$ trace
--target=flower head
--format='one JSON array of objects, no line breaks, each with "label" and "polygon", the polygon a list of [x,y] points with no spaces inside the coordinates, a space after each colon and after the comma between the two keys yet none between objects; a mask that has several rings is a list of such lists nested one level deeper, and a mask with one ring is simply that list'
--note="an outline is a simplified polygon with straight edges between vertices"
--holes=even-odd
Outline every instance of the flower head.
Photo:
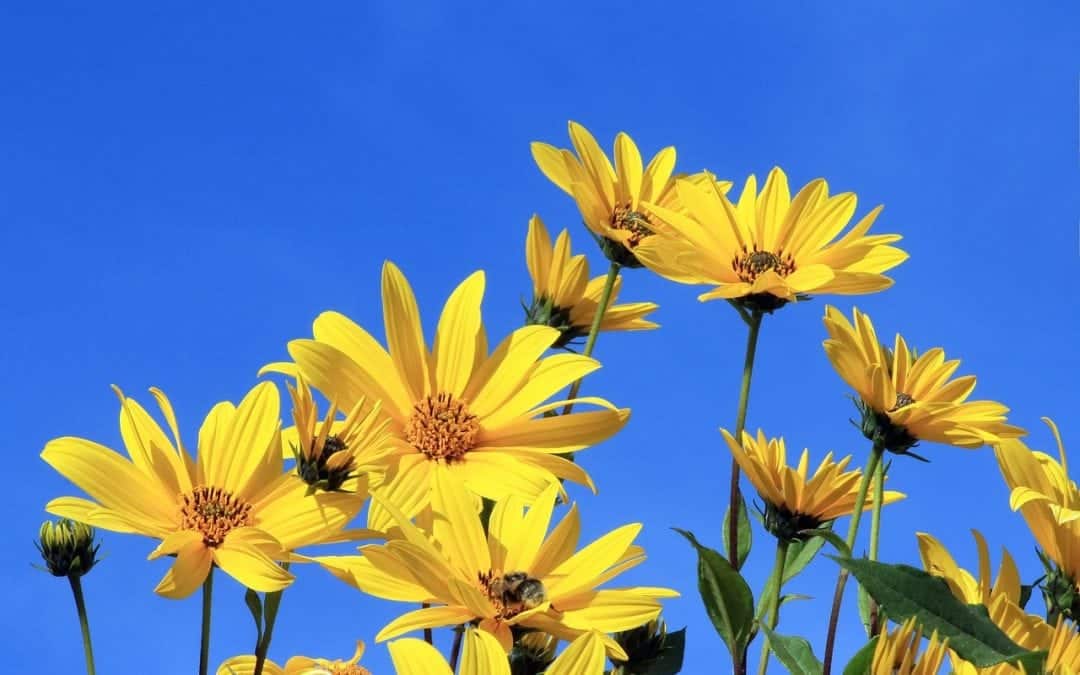
[{"label": "flower head", "polygon": [[45,521],[39,531],[39,537],[35,545],[45,562],[48,571],[55,576],[71,576],[80,577],[88,573],[98,561],[96,556],[101,544],[95,543],[95,530],[88,525],[65,518],[61,518],[57,522]]},{"label": "flower head", "polygon": [[[383,268],[383,303],[389,352],[361,327],[337,312],[325,312],[313,322],[314,339],[294,340],[287,347],[296,363],[272,364],[263,369],[304,377],[341,410],[352,410],[362,400],[380,400],[395,450],[386,458],[386,476],[372,486],[390,503],[412,517],[430,503],[431,484],[438,473],[454,473],[472,492],[494,500],[513,493],[530,501],[563,478],[592,487],[590,477],[579,465],[560,457],[558,453],[572,453],[607,439],[623,426],[630,413],[598,398],[576,399],[599,409],[543,418],[543,414],[570,401],[543,402],[579,378],[599,368],[597,360],[574,354],[542,355],[561,337],[558,330],[545,326],[527,326],[513,332],[489,355],[480,310],[485,281],[482,271],[469,276],[450,296],[441,315],[432,349],[425,342],[416,301],[409,284],[398,268],[388,261]],[[369,513],[369,527],[380,531],[394,524],[388,512],[376,502]]]},{"label": "flower head", "polygon": [[[801,530],[815,529],[823,523],[854,512],[862,470],[845,471],[851,456],[835,461],[831,452],[827,454],[813,474],[809,475],[809,452],[804,449],[796,469],[787,464],[786,446],[782,438],[767,439],[763,431],[759,430],[756,438],[744,431],[741,444],[725,429],[722,433],[736,461],[766,503],[766,526],[776,536],[787,539],[797,539]],[[882,496],[884,504],[892,503],[904,497],[902,493],[887,490]],[[872,507],[872,489],[863,508],[868,509]]]},{"label": "flower head", "polygon": [[651,221],[644,204],[661,204],[674,207],[672,185],[676,154],[674,147],[663,148],[645,167],[639,149],[627,134],[620,132],[615,138],[614,167],[593,136],[581,124],[571,121],[569,125],[570,138],[576,153],[540,142],[532,143],[531,150],[537,165],[548,178],[575,200],[587,227],[599,238],[602,250],[609,259],[625,267],[641,267],[634,255],[635,248],[654,234]]},{"label": "flower head", "polygon": [[920,656],[918,651],[922,638],[922,628],[915,625],[915,619],[911,618],[896,629],[880,635],[874,653],[871,669],[871,675],[937,675],[946,656],[947,640],[939,640],[936,631],[931,635],[927,647]]},{"label": "flower head", "polygon": [[[358,664],[366,649],[363,641],[357,641],[356,649],[352,658],[346,661],[340,659],[334,660],[296,656],[289,659],[283,668],[268,660],[264,662],[263,675],[371,675],[370,671]],[[230,658],[221,664],[217,671],[217,675],[253,675],[257,658],[253,655],[244,655]]]},{"label": "flower head", "polygon": [[[527,311],[527,323],[550,326],[560,331],[560,336],[553,347],[565,347],[576,339],[587,336],[596,314],[605,281],[603,276],[589,280],[588,262],[584,255],[571,256],[569,233],[565,229],[559,234],[553,248],[548,232],[541,219],[534,215],[530,220],[526,248],[527,265],[533,281],[533,300]],[[600,331],[642,330],[656,328],[657,324],[643,318],[658,308],[655,303],[614,304],[620,289],[622,277],[616,279],[611,299],[600,325]]]},{"label": "flower head", "polygon": [[875,208],[838,239],[856,210],[856,197],[852,192],[829,196],[827,183],[821,178],[810,182],[791,199],[785,172],[774,167],[759,195],[755,176],[749,176],[736,205],[726,197],[727,185],[714,179],[677,180],[675,191],[682,212],[654,203],[646,208],[657,236],[646,239],[635,253],[640,261],[658,274],[680,283],[713,285],[717,287],[699,296],[699,300],[728,299],[756,311],[771,311],[804,295],[840,294],[847,295],[873,293],[890,287],[893,281],[882,274],[907,259],[906,252],[889,245],[901,239],[899,235],[867,235],[881,208]]},{"label": "flower head", "polygon": [[881,345],[869,317],[855,309],[852,323],[835,307],[828,306],[824,322],[830,336],[823,345],[835,371],[860,395],[863,435],[891,451],[904,454],[919,441],[928,441],[972,449],[1025,434],[1024,430],[1006,423],[1007,406],[991,401],[968,401],[977,379],[970,375],[951,379],[961,363],[957,360],[946,361],[943,349],[935,348],[916,356],[901,335],[897,334],[892,351]]},{"label": "flower head", "polygon": [[[618,528],[575,553],[580,529],[578,510],[574,505],[560,523],[547,534],[558,489],[550,486],[524,515],[522,500],[511,498],[496,503],[486,534],[473,499],[449,473],[436,474],[431,532],[423,531],[394,509],[401,536],[382,545],[361,546],[362,556],[319,558],[319,562],[340,578],[373,596],[404,602],[429,603],[432,607],[411,611],[392,621],[375,638],[380,642],[415,630],[474,622],[497,637],[507,652],[513,644],[512,627],[536,629],[563,639],[572,639],[592,629],[608,632],[630,629],[657,617],[661,609],[660,599],[678,596],[670,589],[646,587],[599,590],[601,585],[644,560],[644,551],[632,543],[642,526],[635,523]],[[603,637],[610,655],[627,658],[614,639]]]},{"label": "flower head", "polygon": [[[589,631],[574,640],[544,671],[545,675],[603,675],[605,663],[604,636],[594,631]],[[511,670],[503,648],[495,638],[484,631],[467,628],[464,637],[464,648],[459,675],[511,675]],[[440,653],[431,645],[414,637],[392,641],[389,645],[391,657],[398,675],[453,675],[452,671]]]},{"label": "flower head", "polygon": [[141,405],[116,390],[121,402],[120,430],[130,460],[101,445],[85,439],[65,436],[48,442],[41,456],[47,463],[86,492],[92,498],[64,497],[50,501],[45,510],[106,530],[140,534],[162,540],[149,559],[175,555],[177,559],[155,590],[170,598],[184,598],[200,586],[215,564],[250,589],[263,592],[278,591],[291,583],[293,576],[276,563],[289,560],[293,550],[304,546],[350,538],[341,531],[362,505],[366,487],[358,482],[356,495],[326,494],[307,496],[307,486],[294,475],[283,473],[279,434],[279,396],[271,382],[255,386],[238,406],[222,401],[209,412],[199,432],[197,458],[191,458],[184,449],[171,403],[159,389],[151,390],[171,431],[172,440]]}]

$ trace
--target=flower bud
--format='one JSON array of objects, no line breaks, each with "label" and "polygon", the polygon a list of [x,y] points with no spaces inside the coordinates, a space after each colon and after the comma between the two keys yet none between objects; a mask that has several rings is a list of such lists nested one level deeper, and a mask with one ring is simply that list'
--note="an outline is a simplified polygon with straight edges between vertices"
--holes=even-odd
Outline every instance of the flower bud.
[{"label": "flower bud", "polygon": [[82,577],[98,562],[96,556],[100,545],[94,543],[95,529],[87,525],[61,517],[57,522],[45,521],[40,528],[38,540],[35,544],[42,556],[50,573],[57,577],[69,576]]}]

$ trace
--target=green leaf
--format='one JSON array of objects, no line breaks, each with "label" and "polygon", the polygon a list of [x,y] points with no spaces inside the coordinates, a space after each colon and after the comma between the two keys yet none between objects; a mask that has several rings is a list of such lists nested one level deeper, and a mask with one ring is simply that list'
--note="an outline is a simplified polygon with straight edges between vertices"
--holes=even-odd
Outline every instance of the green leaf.
[{"label": "green leaf", "polygon": [[724,557],[713,549],[701,545],[691,532],[673,528],[694,546],[698,554],[698,581],[699,591],[710,619],[736,661],[741,661],[746,647],[749,643],[754,622],[753,594],[746,582]]},{"label": "green leaf", "polygon": [[768,641],[770,647],[777,658],[792,675],[821,675],[823,671],[823,664],[814,656],[811,646],[808,641],[800,637],[779,635],[770,630],[766,625],[762,624],[760,627]]},{"label": "green leaf", "polygon": [[825,541],[822,537],[815,537],[806,541],[795,541],[790,544],[785,562],[783,578],[785,585],[803,570],[809,564],[824,545]]},{"label": "green leaf", "polygon": [[919,569],[905,565],[892,565],[861,559],[833,557],[837,562],[852,573],[892,620],[902,622],[913,616],[922,625],[925,634],[936,630],[941,639],[949,639],[949,646],[963,659],[978,667],[983,668],[1006,662],[1016,662],[1022,658],[1033,658],[1029,652],[1016,644],[990,620],[986,608],[980,605],[966,605],[952,595],[946,582]]},{"label": "green leaf", "polygon": [[822,528],[817,529],[803,530],[798,534],[805,536],[819,537],[829,542],[843,557],[850,557],[851,553],[845,541],[836,533],[830,529]]},{"label": "green leaf", "polygon": [[[745,499],[740,497],[738,508],[737,537],[737,559],[735,565],[735,569],[741,569],[750,551],[752,542],[752,530],[750,526]],[[730,505],[724,516],[722,528],[723,544],[725,552],[730,550]]]},{"label": "green leaf", "polygon": [[875,636],[855,654],[845,667],[843,671],[843,675],[871,675],[871,668],[874,654],[879,637]]},{"label": "green leaf", "polygon": [[257,633],[257,642],[261,641],[263,612],[262,604],[259,594],[250,589],[246,589],[245,596],[245,602],[254,620]]},{"label": "green leaf", "polygon": [[857,591],[858,610],[861,621],[868,636],[870,636],[871,619],[870,612],[870,607],[871,599],[865,588],[860,585]]}]

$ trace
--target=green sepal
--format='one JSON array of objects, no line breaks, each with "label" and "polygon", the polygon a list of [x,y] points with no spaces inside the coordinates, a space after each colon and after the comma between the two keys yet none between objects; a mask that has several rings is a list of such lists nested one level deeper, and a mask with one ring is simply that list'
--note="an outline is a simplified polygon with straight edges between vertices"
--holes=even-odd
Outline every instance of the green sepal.
[{"label": "green sepal", "polygon": [[851,553],[845,541],[836,533],[830,529],[826,528],[816,528],[818,529],[804,530],[800,531],[800,535],[807,537],[821,538],[830,543],[843,557],[850,557]]},{"label": "green sepal", "polygon": [[257,633],[256,644],[260,643],[262,639],[263,623],[263,608],[261,599],[258,593],[249,588],[245,592],[245,603],[249,610],[254,620]]},{"label": "green sepal", "polygon": [[719,552],[700,544],[692,533],[673,527],[694,546],[698,554],[698,586],[707,614],[735,660],[742,661],[745,655],[745,649],[751,640],[754,621],[754,603],[752,591],[740,574]]},{"label": "green sepal", "polygon": [[823,666],[813,653],[811,645],[806,639],[795,636],[784,636],[776,634],[763,623],[760,627],[773,653],[789,672],[795,675],[821,675],[823,671]]},{"label": "green sepal", "polygon": [[876,635],[869,642],[859,649],[843,670],[843,675],[871,675],[871,670],[874,654],[879,639]]}]

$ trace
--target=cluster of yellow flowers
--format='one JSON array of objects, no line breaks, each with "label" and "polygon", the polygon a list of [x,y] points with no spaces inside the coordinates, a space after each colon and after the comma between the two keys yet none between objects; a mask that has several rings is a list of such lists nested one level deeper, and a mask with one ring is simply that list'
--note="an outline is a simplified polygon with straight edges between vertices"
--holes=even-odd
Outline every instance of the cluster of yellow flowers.
[{"label": "cluster of yellow flowers", "polygon": [[[159,541],[149,558],[174,557],[156,592],[181,599],[201,588],[208,604],[215,567],[243,584],[263,611],[254,653],[227,659],[217,673],[361,673],[362,641],[349,662],[295,656],[280,667],[267,657],[277,602],[299,568],[316,565],[365,594],[415,606],[377,632],[400,674],[510,674],[509,653],[529,653],[547,675],[594,675],[635,658],[618,634],[642,628],[655,636],[662,601],[678,594],[663,587],[607,588],[607,582],[646,559],[633,522],[579,547],[580,515],[564,490],[564,480],[596,489],[575,454],[614,436],[631,414],[600,396],[579,396],[582,379],[601,366],[592,356],[599,332],[652,329],[653,302],[617,304],[624,269],[644,267],[677,283],[710,286],[699,299],[728,301],[748,327],[746,363],[735,427],[721,432],[733,459],[726,553],[718,562],[737,573],[749,546],[739,478],[743,473],[764,501],[763,525],[777,540],[777,570],[752,633],[773,634],[792,548],[830,535],[831,521],[851,515],[846,547],[850,553],[863,511],[874,512],[870,560],[876,558],[878,517],[883,506],[905,495],[884,489],[884,452],[908,455],[919,441],[971,448],[993,445],[1013,498],[1046,556],[1048,621],[1025,612],[1017,567],[1006,553],[996,582],[990,578],[987,546],[979,534],[979,579],[961,569],[931,535],[918,535],[924,566],[965,603],[984,604],[995,624],[1022,648],[1047,651],[1047,672],[1080,672],[1080,645],[1071,622],[1080,610],[1080,494],[1061,463],[1025,448],[1000,403],[972,400],[974,376],[953,377],[960,364],[936,348],[917,355],[900,335],[886,348],[866,314],[826,307],[824,350],[840,376],[858,395],[862,432],[873,444],[863,471],[828,453],[812,474],[807,450],[789,467],[784,439],[744,430],[758,332],[766,315],[811,296],[872,294],[893,285],[885,273],[907,259],[896,234],[869,234],[880,205],[849,227],[857,207],[854,193],[831,194],[821,178],[791,194],[785,174],[775,167],[760,188],[751,175],[735,200],[731,184],[710,173],[675,174],[675,148],[663,148],[646,166],[633,140],[621,132],[615,140],[613,164],[584,126],[570,122],[573,151],[534,142],[532,153],[543,174],[572,197],[610,265],[606,275],[590,279],[587,257],[573,253],[567,230],[553,239],[537,215],[529,221],[525,257],[534,288],[524,325],[490,346],[480,310],[487,278],[478,270],[449,294],[429,346],[412,287],[396,264],[384,263],[381,288],[386,346],[349,318],[331,310],[315,317],[310,337],[288,342],[289,361],[269,363],[258,373],[286,376],[292,416],[283,424],[279,390],[271,381],[257,383],[238,404],[219,402],[204,418],[196,440],[186,445],[166,394],[151,388],[163,424],[119,389],[121,434],[127,457],[89,440],[65,436],[49,442],[41,457],[89,496],[53,498],[47,512],[95,528],[149,536]],[[949,653],[956,673],[975,672],[936,631],[919,655],[924,627],[911,618],[890,633],[878,617],[870,630],[877,638],[869,673],[934,673]],[[321,555],[301,550],[322,544],[363,541],[357,555]],[[448,660],[432,646],[429,631],[447,626],[456,633]],[[829,673],[836,618],[846,573],[840,574],[822,668]],[[728,641],[737,674],[745,672],[749,636]],[[207,634],[203,634],[200,673],[207,673]],[[768,662],[770,639],[763,638],[762,673]],[[365,527],[350,527],[366,507]],[[328,402],[321,414],[314,389]],[[992,672],[1020,672],[1003,663]]]}]

